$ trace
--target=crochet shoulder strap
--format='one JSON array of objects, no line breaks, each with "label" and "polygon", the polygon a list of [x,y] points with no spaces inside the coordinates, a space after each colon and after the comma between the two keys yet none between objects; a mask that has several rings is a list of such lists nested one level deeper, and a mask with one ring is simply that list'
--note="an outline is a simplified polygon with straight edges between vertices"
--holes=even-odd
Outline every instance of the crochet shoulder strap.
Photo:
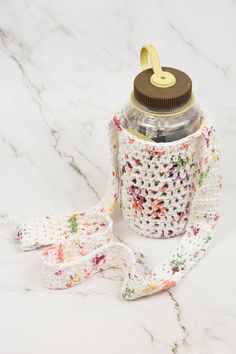
[{"label": "crochet shoulder strap", "polygon": [[[196,171],[196,183],[185,231],[178,245],[159,263],[155,266],[151,272],[144,277],[140,277],[136,272],[128,274],[123,284],[122,291],[122,296],[127,299],[133,299],[171,288],[177,284],[202,257],[211,243],[213,239],[215,227],[219,216],[218,212],[219,202],[219,191],[221,187],[221,177],[219,167],[219,154],[215,131],[211,124],[204,118],[199,133],[194,135],[180,145],[182,146],[187,145],[190,140],[197,139],[197,145],[194,146],[198,151],[198,165]],[[110,131],[110,144],[113,148],[112,161],[113,165],[112,178],[110,189],[103,200],[104,204],[113,196],[113,203],[117,199],[119,180],[119,170],[118,157],[119,143],[118,134],[128,134],[122,127],[118,116],[114,116],[113,120],[109,127]],[[111,200],[107,206],[107,211],[111,212],[113,209]],[[124,139],[136,139],[135,136],[129,136]]]},{"label": "crochet shoulder strap", "polygon": [[[122,128],[118,116],[115,116],[109,126],[110,145],[112,152],[112,171],[105,195],[97,206],[88,211],[72,213],[62,216],[39,218],[24,224],[19,228],[18,235],[22,250],[28,250],[50,244],[56,244],[44,250],[43,255],[43,280],[45,285],[50,288],[66,288],[76,285],[82,280],[95,273],[111,267],[117,267],[124,270],[124,279],[121,293],[123,298],[130,300],[155,293],[175,286],[202,257],[213,240],[215,226],[218,219],[219,192],[221,185],[221,179],[219,168],[218,148],[214,129],[205,119],[199,131],[186,139],[182,139],[181,144],[176,148],[175,143],[161,146],[149,145],[139,141]],[[140,276],[137,272],[135,266],[135,256],[131,249],[122,243],[112,241],[112,223],[110,217],[121,194],[123,186],[120,152],[127,142],[141,144],[141,150],[150,153],[150,159],[157,158],[157,169],[159,162],[161,165],[161,156],[166,152],[166,159],[163,165],[168,174],[175,177],[177,186],[184,178],[191,181],[190,174],[193,168],[195,178],[192,187],[193,191],[191,206],[183,199],[179,205],[188,215],[187,219],[183,211],[172,207],[178,218],[166,219],[170,224],[185,225],[185,230],[177,246],[145,276]],[[135,208],[133,216],[137,212],[143,213],[147,203],[147,197],[142,189],[140,198],[137,194],[135,188],[127,186],[128,201],[124,207],[129,209],[129,201]],[[182,158],[174,162],[174,167],[168,168],[169,157],[174,151],[178,154],[178,149],[186,150],[192,143],[196,151],[197,161],[191,160],[191,157]],[[148,214],[154,221],[162,218],[167,210],[166,206],[162,204],[160,199],[155,199],[151,202],[155,210]],[[133,161],[140,167],[143,162],[138,154]],[[168,194],[161,184],[160,189],[162,194],[157,196],[165,196],[167,201]],[[127,171],[133,170],[131,164],[127,161]],[[154,178],[162,180],[162,173]],[[191,184],[183,182],[184,188]],[[161,226],[157,226],[155,231],[159,232]],[[186,174],[181,170],[185,166]]]}]

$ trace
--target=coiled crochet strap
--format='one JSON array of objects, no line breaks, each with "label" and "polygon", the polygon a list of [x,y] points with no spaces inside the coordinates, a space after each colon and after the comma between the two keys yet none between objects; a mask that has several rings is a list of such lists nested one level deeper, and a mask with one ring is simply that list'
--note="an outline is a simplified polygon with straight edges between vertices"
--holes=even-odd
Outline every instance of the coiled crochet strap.
[{"label": "coiled crochet strap", "polygon": [[[198,132],[177,142],[180,146],[186,149],[193,141],[198,150],[198,163],[195,172],[196,178],[193,187],[194,191],[184,233],[179,243],[162,261],[157,264],[149,274],[141,276],[136,272],[134,251],[122,243],[112,242],[112,234],[109,214],[112,214],[118,198],[121,180],[118,160],[119,142],[130,140],[131,145],[137,139],[122,128],[119,117],[115,116],[109,126],[110,142],[112,153],[112,174],[105,194],[98,206],[87,212],[75,213],[62,217],[55,217],[48,219],[37,219],[21,226],[18,233],[22,249],[29,250],[46,244],[57,243],[45,249],[42,256],[43,266],[43,280],[45,285],[50,288],[58,289],[71,287],[97,272],[102,271],[110,267],[122,268],[124,272],[124,279],[121,292],[122,298],[130,300],[149,295],[175,286],[201,258],[213,240],[215,226],[218,220],[219,190],[221,186],[221,178],[219,170],[218,148],[214,129],[205,118],[201,127]],[[131,194],[136,208],[140,211],[142,204],[135,194]],[[142,142],[144,150],[149,149],[160,147],[148,142]],[[155,210],[155,216],[163,216],[163,207]],[[169,147],[176,143],[168,143],[162,146],[167,151]],[[100,235],[100,240],[96,236],[96,232]],[[159,206],[159,202],[154,205]]]}]

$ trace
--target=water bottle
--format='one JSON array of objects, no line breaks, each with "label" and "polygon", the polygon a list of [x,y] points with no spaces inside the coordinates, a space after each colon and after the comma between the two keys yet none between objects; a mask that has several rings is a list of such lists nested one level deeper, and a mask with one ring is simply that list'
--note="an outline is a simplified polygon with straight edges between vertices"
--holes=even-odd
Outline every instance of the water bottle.
[{"label": "water bottle", "polygon": [[[140,58],[142,71],[136,77],[134,81],[134,89],[128,102],[124,107],[122,111],[122,122],[123,126],[136,136],[145,140],[151,140],[157,142],[169,142],[181,139],[193,133],[198,130],[201,124],[201,111],[192,91],[192,82],[190,77],[184,72],[175,68],[165,67],[161,67],[157,51],[153,45],[149,45],[142,48]],[[149,68],[149,56],[153,67]]]}]

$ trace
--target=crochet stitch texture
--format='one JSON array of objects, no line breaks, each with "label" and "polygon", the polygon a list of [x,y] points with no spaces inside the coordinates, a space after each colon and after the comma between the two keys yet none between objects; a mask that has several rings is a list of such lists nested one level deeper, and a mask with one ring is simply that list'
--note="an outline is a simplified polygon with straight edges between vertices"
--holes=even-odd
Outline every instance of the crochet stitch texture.
[{"label": "crochet stitch texture", "polygon": [[[43,280],[46,287],[59,289],[71,287],[97,272],[102,271],[110,267],[117,267],[124,270],[124,279],[121,292],[123,298],[130,300],[155,293],[173,287],[193,267],[205,253],[213,238],[215,226],[218,220],[219,192],[221,185],[221,177],[219,169],[219,155],[215,132],[211,124],[203,116],[203,122],[199,130],[193,134],[183,139],[169,143],[161,143],[149,142],[138,139],[122,127],[122,116],[115,115],[109,125],[109,134],[112,153],[112,174],[105,195],[97,206],[88,211],[47,219],[37,219],[21,226],[18,233],[22,250],[28,250],[48,244],[56,244],[43,250]],[[140,276],[135,270],[135,256],[131,249],[124,244],[112,241],[112,233],[109,214],[113,211],[118,200],[121,204],[124,217],[132,229],[142,236],[158,238],[167,238],[182,235],[179,244],[145,276]]]}]

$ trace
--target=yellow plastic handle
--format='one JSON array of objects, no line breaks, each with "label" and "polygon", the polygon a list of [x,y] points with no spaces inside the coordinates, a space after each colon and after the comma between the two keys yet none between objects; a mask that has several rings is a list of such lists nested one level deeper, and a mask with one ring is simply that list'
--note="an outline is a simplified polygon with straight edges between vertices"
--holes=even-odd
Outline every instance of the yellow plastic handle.
[{"label": "yellow plastic handle", "polygon": [[149,68],[149,58],[150,56],[151,63],[154,73],[151,77],[150,80],[151,84],[157,87],[162,88],[167,88],[172,86],[176,84],[176,80],[175,76],[171,73],[166,71],[163,71],[161,67],[159,58],[158,53],[156,49],[153,45],[148,45],[141,48],[140,57],[141,66],[142,70],[145,70]]}]

